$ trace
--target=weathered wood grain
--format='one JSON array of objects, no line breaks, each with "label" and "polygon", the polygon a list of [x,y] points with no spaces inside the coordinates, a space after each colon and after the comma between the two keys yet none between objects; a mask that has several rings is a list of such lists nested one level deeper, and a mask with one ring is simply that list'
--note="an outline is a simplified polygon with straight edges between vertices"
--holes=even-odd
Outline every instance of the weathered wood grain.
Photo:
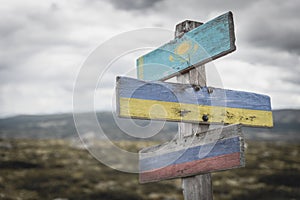
[{"label": "weathered wood grain", "polygon": [[[184,198],[186,200],[212,200],[213,198],[212,181],[210,173],[206,173],[188,177],[182,177],[182,186]],[[206,77],[205,66],[201,65],[200,67],[194,68],[183,74],[179,74],[177,77],[177,82],[179,83],[199,85],[201,87],[206,87]],[[209,128],[209,125],[205,125],[197,123],[178,123],[178,134],[179,142],[183,143],[185,141],[184,137],[192,135],[197,132],[202,132],[198,136],[199,138],[204,135]],[[181,35],[203,24],[204,23],[193,21],[186,21],[176,25],[175,38],[181,37]]]},{"label": "weathered wood grain", "polygon": [[187,177],[183,179],[183,189],[184,199],[187,200],[212,200],[213,198],[212,187],[211,174],[209,173],[205,174],[191,177]]},{"label": "weathered wood grain", "polygon": [[137,75],[139,79],[146,80],[165,80],[196,66],[204,65],[203,64],[232,52],[236,49],[235,44],[234,27],[232,13],[228,12],[188,32],[183,35],[177,34],[179,37],[176,38],[168,43],[149,53],[137,59]]},{"label": "weathered wood grain", "polygon": [[168,143],[144,149],[139,152],[140,158],[140,183],[152,182],[181,177],[186,177],[194,175],[230,169],[244,166],[244,141],[240,125],[231,125],[213,130],[208,130],[205,138],[204,134],[199,134],[187,136],[182,140],[178,138]]},{"label": "weathered wood grain", "polygon": [[173,121],[186,122],[212,123],[241,124],[248,126],[273,127],[271,106],[269,96],[253,93],[208,87],[202,87],[198,85],[171,83],[157,81],[153,82],[147,82],[135,79],[124,77],[117,77],[117,111],[120,117],[127,117],[143,119],[149,119]]},{"label": "weathered wood grain", "polygon": [[[213,194],[211,174],[209,173],[205,174],[200,174],[195,176],[187,177],[182,177],[182,186],[184,198],[186,200],[213,200]],[[205,67],[206,66],[202,65],[198,67],[191,70],[184,74],[177,76],[177,83],[193,84],[198,85],[201,87],[206,87],[206,74]],[[192,123],[178,123],[178,132],[179,136],[187,136],[192,135],[197,132],[202,132],[198,136],[199,138],[204,136],[208,133],[206,132],[209,128],[209,125],[207,125],[196,123],[190,124]],[[184,141],[184,137],[180,140]],[[201,141],[205,141],[204,137]],[[177,26],[176,29],[177,32]]]}]

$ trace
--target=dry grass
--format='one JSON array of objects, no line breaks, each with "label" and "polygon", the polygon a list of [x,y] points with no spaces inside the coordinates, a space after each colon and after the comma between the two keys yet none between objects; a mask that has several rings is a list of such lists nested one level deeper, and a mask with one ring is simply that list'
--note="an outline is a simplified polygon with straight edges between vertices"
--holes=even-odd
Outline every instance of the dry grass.
[{"label": "dry grass", "polygon": [[[72,148],[67,141],[59,140],[2,140],[0,147],[0,199],[9,199],[13,200],[28,199],[54,199],[58,198],[71,200],[74,199],[108,199],[112,200],[131,199],[182,199],[181,190],[181,184],[180,180],[165,181],[161,182],[142,185],[138,184],[138,176],[134,174],[123,173],[109,168],[103,165],[95,159],[85,150]],[[274,200],[279,199],[300,199],[300,187],[299,183],[300,177],[300,145],[294,144],[257,142],[248,143],[246,158],[246,168],[227,171],[213,174],[213,186],[215,199],[241,199],[245,200],[252,199],[270,199]],[[141,147],[150,145],[154,143],[130,142],[125,141],[116,143],[121,147],[136,153]]]}]

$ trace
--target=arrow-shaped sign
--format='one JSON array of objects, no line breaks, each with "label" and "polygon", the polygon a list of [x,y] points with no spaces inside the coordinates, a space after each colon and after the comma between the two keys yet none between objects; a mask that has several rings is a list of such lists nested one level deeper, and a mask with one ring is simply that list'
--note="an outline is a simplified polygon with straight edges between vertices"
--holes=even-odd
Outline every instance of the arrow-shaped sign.
[{"label": "arrow-shaped sign", "polygon": [[196,66],[198,66],[225,55],[235,50],[235,41],[233,20],[232,13],[228,12],[186,33],[180,38],[175,39],[155,50],[137,59],[137,73],[138,79],[147,80],[164,80],[172,77],[179,73],[186,71]]},{"label": "arrow-shaped sign", "polygon": [[269,96],[259,94],[246,92],[207,87],[202,88],[196,85],[183,84],[162,82],[158,81],[154,82],[147,82],[131,78],[123,77],[117,77],[117,111],[120,117],[174,121],[182,122],[209,123],[241,124],[250,126],[271,127],[273,126],[272,114]]},{"label": "arrow-shaped sign", "polygon": [[244,159],[244,141],[240,125],[231,125],[209,131],[205,134],[197,134],[185,137],[183,141],[176,139],[164,144],[159,145],[146,148],[139,152],[140,158],[139,167],[140,165],[140,173],[139,177],[141,183],[153,182],[163,180],[181,177],[185,177],[195,175],[202,173],[214,172],[224,170],[241,167],[245,166]]}]

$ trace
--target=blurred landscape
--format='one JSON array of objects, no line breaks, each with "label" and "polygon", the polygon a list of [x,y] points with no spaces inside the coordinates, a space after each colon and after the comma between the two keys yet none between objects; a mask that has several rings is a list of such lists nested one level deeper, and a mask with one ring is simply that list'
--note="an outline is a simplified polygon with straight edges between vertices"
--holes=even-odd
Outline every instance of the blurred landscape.
[{"label": "blurred landscape", "polygon": [[[0,120],[0,138],[19,138],[42,139],[68,139],[77,138],[77,134],[72,114],[55,114],[53,115],[23,115],[1,119]],[[277,110],[273,111],[274,127],[272,128],[251,128],[245,127],[243,130],[247,139],[254,140],[277,141],[300,142],[300,110],[290,110]],[[112,140],[143,140],[129,136],[121,130],[115,121],[113,114],[109,112],[98,112],[96,114],[99,124],[108,138]],[[177,131],[177,123],[166,122],[163,128],[158,134],[150,139],[154,141],[166,141],[171,139]],[[128,123],[128,119],[118,119],[118,123],[122,125],[123,128],[130,131],[132,128],[132,123]],[[95,137],[97,130],[88,127],[82,137]],[[149,121],[145,120],[134,120],[134,123],[140,126],[144,126],[148,125]],[[82,123],[88,124],[90,118],[86,117],[91,113],[83,113],[81,119],[87,121]]]},{"label": "blurred landscape", "polygon": [[[142,185],[138,183],[138,175],[116,171],[102,164],[94,158],[80,145],[73,119],[72,114],[58,114],[54,115],[42,115],[36,116],[24,115],[0,119],[0,199],[12,200],[27,199],[71,200],[80,199],[109,199],[113,200],[124,199],[137,199],[170,200],[183,199],[180,179]],[[274,200],[285,199],[300,199],[300,110],[275,110],[273,114],[275,125],[273,129],[249,128],[243,128],[246,139],[246,167],[223,172],[213,173],[213,187],[215,199],[270,199]],[[101,112],[97,116],[99,123],[109,139],[114,141],[118,146],[132,152],[137,152],[143,147],[156,144],[171,139],[177,132],[177,123],[166,123],[163,129],[149,141],[149,139],[139,139],[129,136],[119,129],[111,113]],[[83,137],[94,139],[96,132],[92,130],[87,130]],[[135,120],[138,125],[145,126],[148,122],[141,120]]]}]

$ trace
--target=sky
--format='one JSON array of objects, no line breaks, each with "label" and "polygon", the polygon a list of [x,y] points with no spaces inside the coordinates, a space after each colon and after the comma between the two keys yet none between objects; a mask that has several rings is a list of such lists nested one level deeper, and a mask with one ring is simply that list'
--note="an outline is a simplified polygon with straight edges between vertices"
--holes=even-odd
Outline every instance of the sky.
[{"label": "sky", "polygon": [[[213,78],[218,75],[224,88],[260,93],[271,96],[273,109],[291,108],[300,109],[300,1],[296,0],[261,0],[245,1],[225,0],[221,1],[209,0],[188,0],[184,1],[172,0],[77,0],[70,1],[62,0],[46,0],[42,1],[34,0],[11,0],[0,3],[0,117],[12,116],[22,114],[46,114],[72,112],[73,106],[74,86],[79,86],[80,96],[94,94],[94,110],[114,110],[114,96],[115,76],[122,75],[135,76],[135,58],[155,48],[172,39],[175,25],[187,19],[206,22],[228,11],[233,11],[237,51],[216,60],[207,66],[208,83],[214,86]],[[78,76],[83,73],[83,68],[91,65],[95,68],[85,68],[90,72],[84,75],[85,79],[78,84]],[[80,111],[86,111],[83,105]],[[124,52],[119,50],[123,48]]]}]

